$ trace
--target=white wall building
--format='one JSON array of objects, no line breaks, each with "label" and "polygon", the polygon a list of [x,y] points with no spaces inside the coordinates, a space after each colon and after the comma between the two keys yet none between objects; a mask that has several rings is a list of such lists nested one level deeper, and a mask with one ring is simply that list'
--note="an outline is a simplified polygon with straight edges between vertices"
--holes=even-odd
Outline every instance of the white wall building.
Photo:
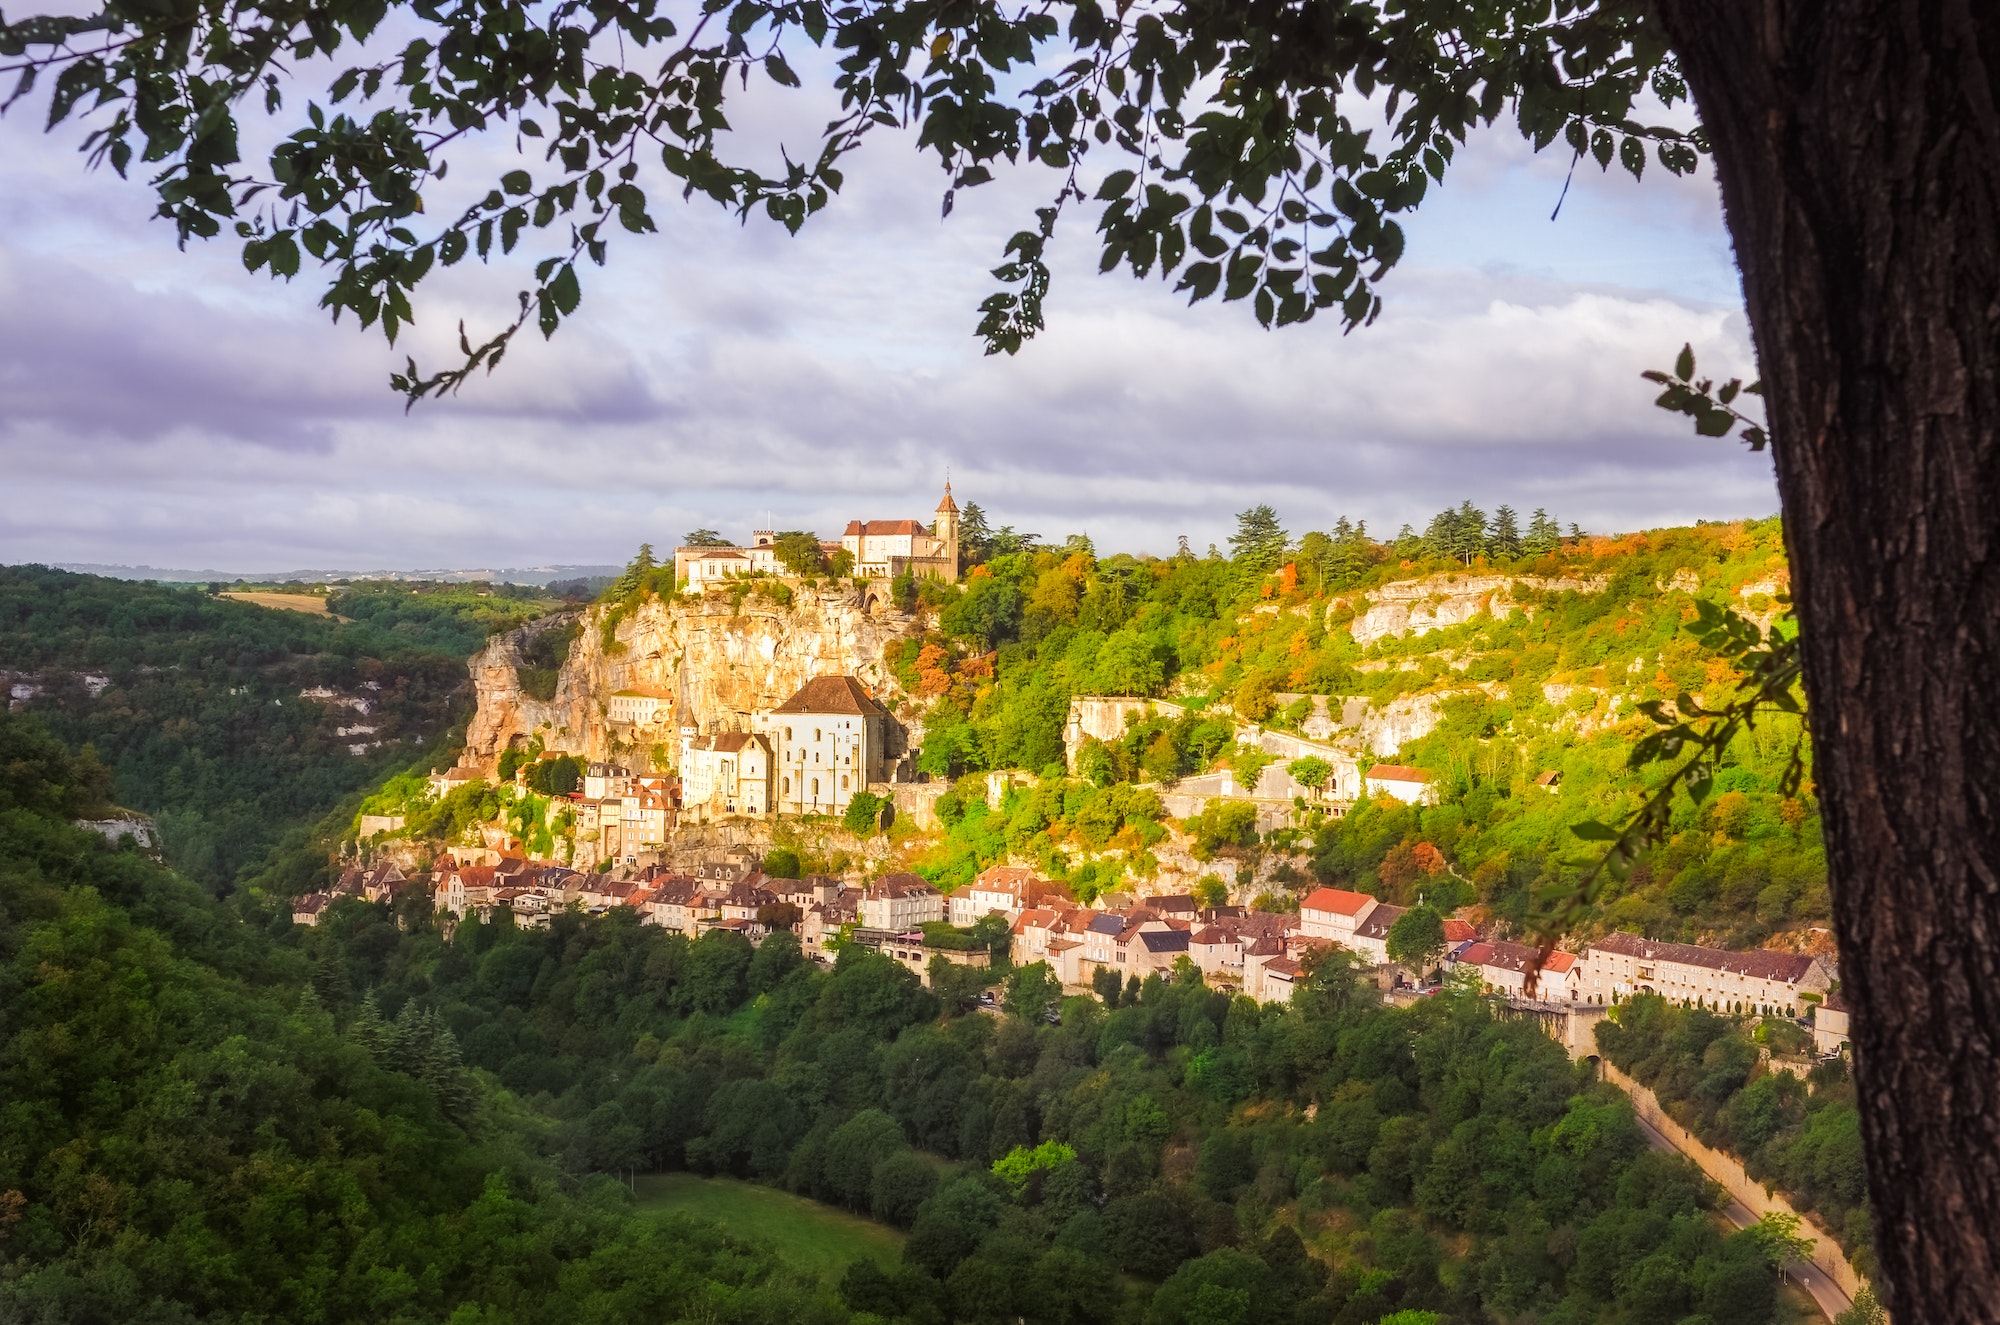
[{"label": "white wall building", "polygon": [[1365,778],[1365,789],[1370,796],[1385,794],[1411,804],[1435,804],[1435,793],[1432,774],[1427,770],[1410,766],[1387,764],[1376,764],[1369,769]]},{"label": "white wall building", "polygon": [[867,887],[863,893],[858,908],[859,923],[865,928],[897,933],[905,932],[925,923],[942,920],[944,915],[944,899],[939,891],[919,876],[908,873],[891,873]]},{"label": "white wall building", "polygon": [[852,676],[816,676],[770,714],[760,716],[754,724],[769,737],[777,759],[771,802],[781,813],[843,813],[856,792],[883,778],[888,714]]},{"label": "white wall building", "polygon": [[752,732],[722,732],[703,737],[683,735],[680,756],[683,811],[702,821],[732,815],[762,816],[769,808],[773,755],[764,735]]},{"label": "white wall building", "polygon": [[1592,943],[1583,951],[1578,989],[1580,999],[1594,1003],[1609,1003],[1641,991],[1656,993],[1677,1003],[1735,1012],[1798,1016],[1802,1009],[1801,993],[1824,993],[1833,984],[1833,973],[1823,958],[1766,950],[1738,952],[1646,939],[1630,933],[1615,933]]}]

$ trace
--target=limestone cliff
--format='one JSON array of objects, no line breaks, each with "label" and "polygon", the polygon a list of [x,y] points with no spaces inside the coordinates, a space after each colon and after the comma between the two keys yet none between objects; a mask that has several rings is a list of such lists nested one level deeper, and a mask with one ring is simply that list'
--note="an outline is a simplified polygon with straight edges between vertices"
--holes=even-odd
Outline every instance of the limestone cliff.
[{"label": "limestone cliff", "polygon": [[1502,617],[1514,603],[1512,588],[1518,584],[1545,591],[1593,593],[1603,590],[1607,577],[1557,578],[1487,574],[1447,574],[1385,584],[1369,591],[1360,602],[1338,598],[1330,607],[1330,615],[1347,607],[1358,609],[1348,629],[1356,642],[1364,646],[1383,636],[1426,633],[1446,626],[1460,624],[1486,612]]},{"label": "limestone cliff", "polygon": [[[654,598],[616,619],[608,636],[605,626],[612,609],[601,605],[551,618],[496,637],[469,662],[479,705],[467,735],[466,761],[491,770],[507,745],[540,733],[546,750],[600,759],[643,761],[652,744],[677,740],[675,717],[684,708],[705,731],[741,728],[753,712],[774,708],[816,674],[855,675],[893,713],[905,704],[893,672],[881,659],[885,645],[921,634],[921,618],[870,605],[850,589],[812,590],[794,586],[793,602],[784,606],[753,595],[736,604],[726,592],[664,603]],[[535,634],[575,622],[581,627],[559,672],[553,699],[541,702],[524,692],[519,677],[521,650]],[[660,722],[612,722],[610,698],[621,691],[658,698]]]}]

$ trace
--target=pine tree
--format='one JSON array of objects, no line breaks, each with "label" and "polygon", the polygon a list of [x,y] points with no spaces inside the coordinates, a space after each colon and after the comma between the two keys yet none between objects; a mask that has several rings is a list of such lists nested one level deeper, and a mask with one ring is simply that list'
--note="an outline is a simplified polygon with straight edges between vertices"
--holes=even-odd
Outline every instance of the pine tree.
[{"label": "pine tree", "polygon": [[1511,559],[1520,556],[1523,549],[1517,514],[1510,506],[1502,504],[1494,513],[1486,538],[1486,547],[1489,557]]},{"label": "pine tree", "polygon": [[1267,573],[1276,568],[1288,545],[1288,537],[1272,507],[1260,504],[1237,515],[1238,531],[1229,540],[1233,555],[1238,564],[1252,571]]},{"label": "pine tree", "polygon": [[1410,524],[1406,523],[1401,526],[1392,546],[1394,553],[1399,559],[1411,559],[1421,555],[1424,549],[1423,539],[1417,535]]},{"label": "pine tree", "polygon": [[348,1036],[380,1062],[387,1047],[389,1027],[381,1016],[375,993],[371,991],[364,997],[360,1010],[349,1027]]},{"label": "pine tree", "polygon": [[968,503],[962,511],[959,522],[959,544],[962,563],[967,567],[985,562],[991,553],[992,531],[987,515],[978,503]]},{"label": "pine tree", "polygon": [[1536,508],[1530,520],[1526,537],[1523,542],[1523,550],[1526,555],[1539,556],[1558,550],[1561,542],[1559,524],[1550,518],[1544,508]]},{"label": "pine tree", "polygon": [[1468,565],[1485,550],[1487,523],[1485,513],[1466,498],[1452,515],[1453,558]]},{"label": "pine tree", "polygon": [[440,1024],[433,1014],[428,1020],[430,1034],[424,1046],[417,1075],[431,1091],[443,1114],[455,1121],[462,1121],[471,1115],[477,1102],[477,1095],[469,1074],[465,1068],[456,1038],[449,1029]]}]

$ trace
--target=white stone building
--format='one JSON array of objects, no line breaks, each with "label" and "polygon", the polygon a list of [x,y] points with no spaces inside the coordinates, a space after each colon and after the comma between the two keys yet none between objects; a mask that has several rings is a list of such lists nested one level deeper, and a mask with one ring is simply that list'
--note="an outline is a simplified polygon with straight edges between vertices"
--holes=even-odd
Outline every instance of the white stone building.
[{"label": "white stone building", "polygon": [[1654,941],[1621,931],[1594,942],[1583,951],[1578,987],[1579,999],[1593,1003],[1609,1003],[1641,991],[1660,994],[1673,1002],[1731,1012],[1800,1015],[1802,992],[1824,993],[1833,983],[1833,973],[1823,958],[1766,950],[1735,952],[1687,944]]},{"label": "white stone building", "polygon": [[1432,774],[1427,770],[1411,766],[1387,764],[1376,764],[1369,769],[1365,778],[1365,789],[1370,796],[1386,794],[1410,804],[1435,804],[1435,793]]},{"label": "white stone building", "polygon": [[919,876],[908,873],[891,873],[864,889],[859,905],[858,922],[865,928],[899,934],[913,929],[925,923],[942,920],[944,915],[943,896],[937,889]]},{"label": "white stone building", "polygon": [[947,482],[943,498],[936,509],[934,524],[928,528],[920,521],[850,521],[841,537],[841,546],[854,560],[854,575],[871,578],[892,578],[907,572],[919,577],[955,582],[959,574],[960,553],[958,541],[959,512]]},{"label": "white stone building", "polygon": [[773,755],[765,736],[752,732],[726,732],[700,737],[684,733],[681,744],[682,811],[703,822],[730,815],[762,816],[769,810]]},{"label": "white stone building", "polygon": [[858,791],[883,778],[889,714],[852,676],[823,676],[814,678],[769,714],[759,716],[754,725],[768,736],[777,759],[770,804],[783,813],[842,813]]}]

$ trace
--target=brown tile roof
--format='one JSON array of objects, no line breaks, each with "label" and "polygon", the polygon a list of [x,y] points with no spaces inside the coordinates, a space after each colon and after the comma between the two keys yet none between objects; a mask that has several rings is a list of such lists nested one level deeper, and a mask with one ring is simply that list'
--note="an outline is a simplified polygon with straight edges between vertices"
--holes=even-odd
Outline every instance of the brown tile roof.
[{"label": "brown tile roof", "polygon": [[1355,936],[1385,940],[1396,919],[1407,912],[1408,908],[1383,903],[1377,905],[1355,929]]},{"label": "brown tile roof", "polygon": [[1432,773],[1428,770],[1411,766],[1388,764],[1377,764],[1368,771],[1366,777],[1371,780],[1387,780],[1426,783],[1432,780]]},{"label": "brown tile roof", "polygon": [[1646,960],[1670,962],[1756,978],[1795,984],[1811,970],[1815,959],[1807,956],[1762,949],[1745,952],[1734,952],[1695,945],[1649,940],[1637,935],[1618,932],[1593,942],[1589,948]]},{"label": "brown tile roof", "polygon": [[854,714],[866,716],[880,715],[886,712],[867,692],[854,677],[843,675],[828,675],[812,678],[796,693],[772,712],[779,714]]},{"label": "brown tile roof", "polygon": [[907,520],[879,521],[850,521],[844,533],[848,536],[871,536],[928,535],[928,527],[921,521]]},{"label": "brown tile roof", "polygon": [[870,900],[889,899],[934,894],[937,890],[927,881],[914,873],[898,872],[886,875],[868,888],[865,895]]},{"label": "brown tile roof", "polygon": [[1478,939],[1477,931],[1469,922],[1457,919],[1445,919],[1444,924],[1444,935],[1448,943],[1457,943]]}]

